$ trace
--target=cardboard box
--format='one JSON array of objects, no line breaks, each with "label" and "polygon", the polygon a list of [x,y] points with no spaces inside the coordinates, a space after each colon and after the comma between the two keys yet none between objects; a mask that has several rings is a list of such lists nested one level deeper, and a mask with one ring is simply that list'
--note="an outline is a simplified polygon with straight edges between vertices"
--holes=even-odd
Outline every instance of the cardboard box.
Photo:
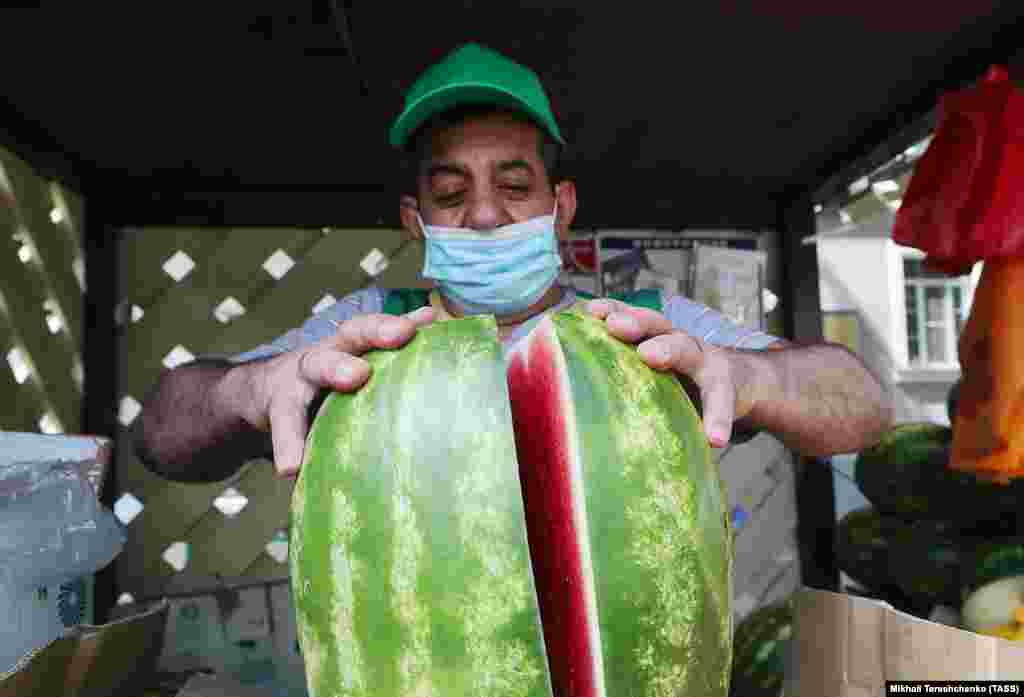
[{"label": "cardboard box", "polygon": [[884,695],[886,680],[1024,680],[1024,644],[982,635],[908,615],[881,601],[804,587],[795,596],[794,638],[791,645],[790,666],[787,672],[785,694],[789,697],[877,697]]},{"label": "cardboard box", "polygon": [[23,657],[10,672],[0,676],[0,697],[138,697],[154,679],[156,660],[162,648],[168,605],[165,600],[129,617],[100,626],[80,625],[67,629],[62,636]]}]

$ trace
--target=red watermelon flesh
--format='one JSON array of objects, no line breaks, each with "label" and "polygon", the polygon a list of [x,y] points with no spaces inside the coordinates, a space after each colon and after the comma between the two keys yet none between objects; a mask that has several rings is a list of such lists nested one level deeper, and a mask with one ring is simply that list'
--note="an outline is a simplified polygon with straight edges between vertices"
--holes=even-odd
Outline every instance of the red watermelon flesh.
[{"label": "red watermelon flesh", "polygon": [[526,349],[513,355],[508,370],[509,392],[532,563],[553,690],[557,697],[600,697],[603,693],[599,630],[597,623],[592,568],[589,563],[581,474],[573,443],[569,441],[571,411],[563,409],[563,402],[568,398],[561,353],[555,350],[550,323],[543,323],[529,338]]}]

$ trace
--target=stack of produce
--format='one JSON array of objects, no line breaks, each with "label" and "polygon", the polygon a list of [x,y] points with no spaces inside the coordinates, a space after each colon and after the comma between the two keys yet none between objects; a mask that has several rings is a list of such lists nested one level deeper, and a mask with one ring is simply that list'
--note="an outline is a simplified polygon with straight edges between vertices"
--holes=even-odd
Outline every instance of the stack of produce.
[{"label": "stack of produce", "polygon": [[[938,605],[961,609],[962,627],[1000,636],[1019,636],[1015,622],[1024,603],[1024,594],[1016,601],[1011,589],[1024,589],[1024,524],[1019,509],[1024,500],[1024,480],[1001,483],[952,469],[949,465],[953,436],[950,426],[921,422],[896,425],[877,445],[858,454],[855,479],[871,506],[847,513],[837,528],[836,553],[840,568],[860,587],[857,591],[886,600],[902,610],[926,616]],[[993,583],[1011,583],[1002,592],[990,590]],[[956,410],[957,399],[954,391],[949,408]]]}]

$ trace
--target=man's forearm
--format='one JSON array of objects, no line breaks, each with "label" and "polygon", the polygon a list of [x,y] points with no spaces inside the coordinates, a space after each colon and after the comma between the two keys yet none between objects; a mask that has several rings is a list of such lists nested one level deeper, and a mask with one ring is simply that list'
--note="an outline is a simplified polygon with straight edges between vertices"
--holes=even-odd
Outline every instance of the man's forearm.
[{"label": "man's forearm", "polygon": [[891,424],[892,410],[889,394],[879,381],[852,352],[837,344],[821,344],[807,347],[789,347],[779,351],[743,352],[753,376],[755,403],[747,419],[751,425],[773,433],[789,447],[805,456],[821,456],[859,451],[874,444]]},{"label": "man's forearm", "polygon": [[144,404],[142,412],[133,429],[133,439],[137,455],[149,469],[162,476],[179,481],[220,481],[232,475],[245,461],[258,457],[270,457],[272,450],[269,434],[256,430],[243,418],[240,409],[247,399],[245,374],[254,364],[239,365],[223,361],[204,360],[178,368],[163,375]]}]

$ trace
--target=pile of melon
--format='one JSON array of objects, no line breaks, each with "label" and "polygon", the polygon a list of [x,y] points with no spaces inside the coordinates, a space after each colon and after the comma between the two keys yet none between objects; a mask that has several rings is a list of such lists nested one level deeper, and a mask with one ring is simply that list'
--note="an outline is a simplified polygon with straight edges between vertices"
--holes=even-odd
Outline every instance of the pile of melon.
[{"label": "pile of melon", "polygon": [[[871,505],[848,513],[838,524],[835,547],[838,565],[855,584],[854,591],[884,598],[902,610],[926,616],[940,605],[959,610],[962,628],[979,633],[1024,641],[1024,479],[994,481],[948,467],[954,429],[937,423],[919,422],[895,425],[878,444],[858,454],[854,480]],[[951,419],[956,412],[957,388],[952,389],[948,403]]]}]

